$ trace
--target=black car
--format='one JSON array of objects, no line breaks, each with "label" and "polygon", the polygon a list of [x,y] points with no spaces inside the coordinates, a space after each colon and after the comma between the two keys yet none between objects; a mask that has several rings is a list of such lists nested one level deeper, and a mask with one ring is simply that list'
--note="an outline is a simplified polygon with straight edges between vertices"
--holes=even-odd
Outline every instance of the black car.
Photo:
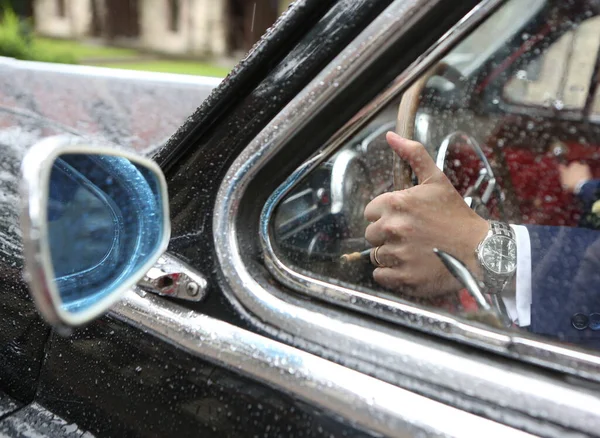
[{"label": "black car", "polygon": [[[76,76],[74,70],[7,61],[0,79],[2,160],[0,164],[0,262],[4,297],[0,305],[0,433],[7,436],[234,436],[246,437],[435,436],[600,436],[600,358],[595,348],[600,332],[599,307],[568,313],[574,332],[540,333],[511,321],[511,312],[498,296],[482,296],[460,271],[465,289],[433,299],[411,297],[379,286],[373,280],[363,212],[370,200],[385,192],[403,189],[415,183],[411,170],[389,151],[384,134],[391,129],[423,142],[471,207],[487,218],[531,225],[575,227],[583,212],[563,198],[556,168],[565,160],[585,161],[595,175],[599,146],[599,3],[594,0],[463,0],[297,0],[204,101],[204,91],[217,83],[172,83],[137,85],[133,78]],[[74,169],[91,181],[88,192],[100,210],[130,212],[135,219],[114,219],[79,236],[49,232],[48,223],[67,213],[57,201],[77,198],[68,182]],[[127,275],[99,268],[83,283],[57,282],[80,269],[84,254],[108,233],[109,224],[136,224],[135,237],[147,232],[148,243],[124,241],[129,253],[105,253],[118,267],[133,266]],[[161,137],[169,122],[143,142],[137,136],[139,119],[154,128],[195,104],[201,105],[165,143]],[[79,299],[94,290],[120,292],[100,302],[111,310],[78,313]],[[45,260],[55,247],[74,270],[63,272]],[[119,198],[141,174],[145,179],[145,195]],[[90,223],[71,209],[68,224]],[[69,291],[57,305],[51,290]],[[135,105],[150,93],[156,105]],[[152,156],[157,166],[130,149]],[[89,82],[80,95],[72,87]]]}]

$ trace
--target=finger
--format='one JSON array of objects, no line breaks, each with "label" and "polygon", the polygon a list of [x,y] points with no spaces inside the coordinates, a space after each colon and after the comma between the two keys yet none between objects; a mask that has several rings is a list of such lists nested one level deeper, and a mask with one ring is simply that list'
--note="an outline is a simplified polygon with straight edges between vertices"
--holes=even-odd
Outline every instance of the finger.
[{"label": "finger", "polygon": [[387,267],[381,267],[373,270],[373,277],[376,282],[383,287],[397,292],[408,293],[410,294],[414,288],[407,283],[405,274],[403,269],[397,267],[393,268]]},{"label": "finger", "polygon": [[391,204],[390,203],[391,192],[387,192],[378,196],[374,199],[365,207],[364,216],[367,221],[371,222],[375,222],[381,218],[384,212],[388,209]]},{"label": "finger", "polygon": [[400,158],[408,162],[416,175],[420,184],[424,184],[441,174],[434,161],[423,145],[418,142],[406,139],[391,131],[386,134],[386,139],[389,145]]},{"label": "finger", "polygon": [[386,240],[386,235],[385,231],[381,228],[381,221],[377,221],[369,225],[368,225],[365,231],[365,238],[370,245],[374,247],[380,246],[384,244]]},{"label": "finger", "polygon": [[371,262],[374,266],[379,267],[385,267],[389,268],[394,267],[401,266],[403,262],[401,255],[403,253],[403,249],[400,245],[396,244],[390,244],[386,243],[371,250]]},{"label": "finger", "polygon": [[396,215],[395,217],[388,216],[368,225],[365,231],[365,239],[373,246],[383,245],[385,243],[400,243],[403,239],[405,233],[408,226],[405,219],[401,216]]},{"label": "finger", "polygon": [[379,258],[379,250],[382,246],[377,246],[370,250],[370,261],[373,266],[377,267],[384,266],[380,259]]}]

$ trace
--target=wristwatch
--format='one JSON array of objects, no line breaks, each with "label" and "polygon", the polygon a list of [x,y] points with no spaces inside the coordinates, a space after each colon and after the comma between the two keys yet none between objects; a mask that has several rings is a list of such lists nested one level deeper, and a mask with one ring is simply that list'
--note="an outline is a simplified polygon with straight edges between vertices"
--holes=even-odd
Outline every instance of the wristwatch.
[{"label": "wristwatch", "polygon": [[476,250],[476,254],[483,271],[483,282],[487,293],[499,294],[513,277],[516,271],[517,259],[517,247],[514,232],[508,224],[496,221],[489,221],[489,229],[487,235],[478,246]]}]

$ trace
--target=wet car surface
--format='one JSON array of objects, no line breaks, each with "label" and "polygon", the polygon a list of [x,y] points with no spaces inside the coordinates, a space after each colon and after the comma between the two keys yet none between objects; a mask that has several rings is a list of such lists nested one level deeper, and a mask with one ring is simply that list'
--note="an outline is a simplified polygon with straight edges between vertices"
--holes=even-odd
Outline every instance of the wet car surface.
[{"label": "wet car surface", "polygon": [[[0,301],[0,431],[6,435],[87,436],[318,436],[595,436],[600,428],[598,413],[600,362],[595,351],[488,324],[474,305],[466,316],[447,303],[412,300],[375,284],[372,263],[363,259],[359,268],[341,264],[340,254],[365,249],[363,210],[372,197],[396,188],[397,164],[384,139],[386,130],[395,130],[400,106],[410,87],[421,82],[423,92],[415,109],[415,133],[428,146],[437,147],[458,121],[480,133],[489,126],[473,114],[482,108],[466,97],[486,79],[486,71],[448,92],[447,83],[419,81],[485,21],[510,2],[499,0],[448,2],[441,0],[299,0],[205,100],[216,81],[168,78],[79,74],[65,67],[50,68],[8,60],[0,64],[0,142],[5,158],[0,163],[0,270],[7,299]],[[40,138],[64,132],[153,155],[167,177],[173,234],[167,252],[181,272],[189,268],[207,283],[203,300],[160,296],[148,290],[132,289],[105,316],[66,335],[50,328],[38,315],[23,279],[18,206],[19,165],[26,150]],[[459,183],[475,175],[475,161],[458,146],[452,159]],[[546,7],[593,17],[597,3],[589,0],[572,11],[573,2],[541,1]],[[521,53],[517,43],[485,65],[492,68]],[[516,172],[535,181],[538,161],[515,156],[516,168],[534,168],[533,175]],[[527,122],[507,126],[509,131],[527,132]],[[538,117],[540,134],[549,125]]]}]

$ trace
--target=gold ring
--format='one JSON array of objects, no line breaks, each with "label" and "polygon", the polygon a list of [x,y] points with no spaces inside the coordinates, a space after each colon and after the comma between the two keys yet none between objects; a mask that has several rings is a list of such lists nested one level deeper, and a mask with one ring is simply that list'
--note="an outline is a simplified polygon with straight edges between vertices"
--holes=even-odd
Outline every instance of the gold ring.
[{"label": "gold ring", "polygon": [[378,256],[378,252],[381,247],[382,246],[377,246],[373,251],[373,259],[375,263],[376,267],[384,267],[384,265],[379,261]]}]

